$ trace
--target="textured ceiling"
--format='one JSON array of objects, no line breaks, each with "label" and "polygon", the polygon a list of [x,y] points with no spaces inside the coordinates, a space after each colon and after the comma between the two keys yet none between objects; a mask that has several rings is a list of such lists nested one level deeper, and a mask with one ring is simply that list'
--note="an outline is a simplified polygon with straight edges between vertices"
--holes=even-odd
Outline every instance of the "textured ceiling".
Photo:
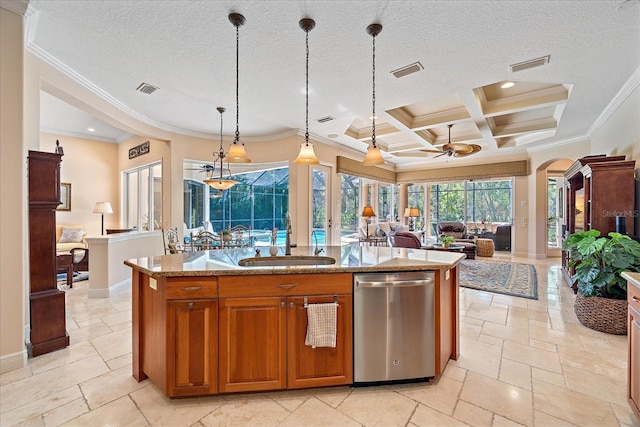
[{"label": "textured ceiling", "polygon": [[[37,55],[80,76],[91,89],[106,94],[115,107],[135,112],[137,118],[158,127],[182,133],[215,135],[219,124],[215,107],[222,106],[235,113],[235,29],[226,16],[231,12],[243,13],[247,23],[240,28],[240,134],[248,139],[304,128],[305,37],[297,22],[304,16],[316,20],[316,28],[310,32],[310,132],[317,138],[334,141],[364,153],[370,138],[371,96],[371,38],[364,29],[372,22],[382,23],[383,31],[376,39],[376,96],[377,136],[389,162],[410,167],[443,161],[419,150],[436,150],[448,141],[448,124],[453,124],[451,141],[478,144],[483,151],[466,158],[476,161],[521,155],[526,149],[583,137],[640,65],[640,7],[636,3],[617,11],[623,1],[169,1],[60,1],[30,0],[36,13],[31,18],[29,49]],[[49,99],[44,99],[41,117],[44,128],[61,130],[74,127],[50,116]],[[548,65],[511,73],[508,65],[550,54]],[[425,69],[398,79],[389,72],[419,61]],[[135,90],[143,81],[160,88],[150,96]],[[498,84],[508,80],[518,82],[512,89],[501,89]],[[228,116],[224,133],[233,133],[233,121]],[[323,124],[314,120],[326,116],[336,118]],[[66,129],[70,132],[87,132],[83,129]]]}]

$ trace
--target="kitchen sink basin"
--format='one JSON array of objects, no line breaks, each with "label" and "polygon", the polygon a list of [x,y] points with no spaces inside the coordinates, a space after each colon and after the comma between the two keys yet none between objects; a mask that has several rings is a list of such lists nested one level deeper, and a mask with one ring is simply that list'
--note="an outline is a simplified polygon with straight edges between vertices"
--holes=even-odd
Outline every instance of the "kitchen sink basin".
[{"label": "kitchen sink basin", "polygon": [[322,256],[271,256],[269,257],[258,257],[241,259],[238,263],[239,266],[248,267],[271,266],[284,266],[317,265],[330,265],[336,262],[334,258]]}]

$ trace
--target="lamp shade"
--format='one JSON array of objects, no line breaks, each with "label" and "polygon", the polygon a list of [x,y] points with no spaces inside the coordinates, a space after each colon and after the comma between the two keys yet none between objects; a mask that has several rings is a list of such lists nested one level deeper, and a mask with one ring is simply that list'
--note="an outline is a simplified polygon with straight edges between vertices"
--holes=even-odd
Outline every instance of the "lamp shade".
[{"label": "lamp shade", "polygon": [[419,212],[418,208],[405,208],[404,215],[404,217],[417,217],[420,215]]},{"label": "lamp shade", "polygon": [[95,206],[94,207],[93,213],[100,213],[102,214],[107,213],[109,214],[113,213],[112,206],[111,208],[110,202],[96,202]]},{"label": "lamp shade", "polygon": [[371,206],[365,206],[362,212],[362,216],[365,217],[375,217],[376,215],[373,210]]}]

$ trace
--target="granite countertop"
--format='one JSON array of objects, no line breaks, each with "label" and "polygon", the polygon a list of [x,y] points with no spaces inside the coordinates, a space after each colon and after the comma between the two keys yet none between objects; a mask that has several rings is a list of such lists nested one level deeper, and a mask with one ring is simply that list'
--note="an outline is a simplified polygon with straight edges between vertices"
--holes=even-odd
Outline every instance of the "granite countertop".
[{"label": "granite countertop", "polygon": [[626,279],[632,284],[639,288],[640,288],[640,273],[630,272],[622,272],[621,276]]},{"label": "granite countertop", "polygon": [[[268,274],[298,274],[387,271],[406,271],[448,269],[458,265],[466,256],[460,253],[415,249],[369,246],[336,246],[328,247],[320,246],[325,250],[320,255],[334,258],[337,263],[330,265],[268,266],[252,267],[238,266],[238,260],[255,257],[255,248],[223,249],[130,259],[123,262],[128,266],[154,277],[222,276]],[[292,256],[309,256],[314,254],[314,246],[291,248]],[[261,257],[269,258],[268,247],[261,247]],[[284,249],[280,246],[278,256],[284,256]]]}]

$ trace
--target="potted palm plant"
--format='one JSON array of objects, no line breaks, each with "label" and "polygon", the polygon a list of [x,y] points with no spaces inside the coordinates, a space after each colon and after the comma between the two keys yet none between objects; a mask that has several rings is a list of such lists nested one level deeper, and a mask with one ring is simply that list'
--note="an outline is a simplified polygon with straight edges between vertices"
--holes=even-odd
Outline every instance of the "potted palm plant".
[{"label": "potted palm plant", "polygon": [[619,275],[624,271],[640,272],[640,244],[627,236],[613,232],[609,233],[608,237],[602,236],[599,230],[590,230],[571,234],[564,242],[563,249],[569,252],[570,260],[569,267],[575,267],[575,273],[572,277],[577,287],[576,301],[574,307],[578,320],[587,327],[603,332],[614,334],[623,335],[627,333],[627,289],[626,280]]}]

